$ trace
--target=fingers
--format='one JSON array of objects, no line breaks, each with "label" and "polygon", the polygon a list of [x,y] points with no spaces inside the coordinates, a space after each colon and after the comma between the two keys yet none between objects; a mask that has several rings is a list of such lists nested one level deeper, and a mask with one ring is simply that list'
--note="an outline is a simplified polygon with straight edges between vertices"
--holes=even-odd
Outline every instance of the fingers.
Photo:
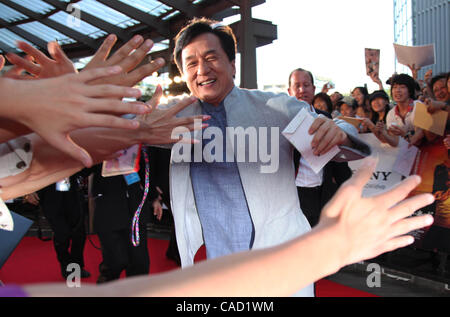
[{"label": "fingers", "polygon": [[310,135],[314,134],[325,122],[326,120],[323,116],[319,115],[314,121],[309,130],[310,131],[308,131]]},{"label": "fingers", "polygon": [[115,98],[113,97],[120,98],[139,98],[142,94],[140,90],[136,88],[132,88],[120,86],[112,85],[104,84],[106,85],[86,85],[84,88],[84,92],[85,96],[90,97],[101,97],[103,98],[108,97]]},{"label": "fingers", "polygon": [[188,129],[190,131],[194,131],[204,129],[206,128],[210,125],[201,121],[207,120],[211,117],[205,116],[200,116],[202,115],[198,116],[194,116],[190,117],[178,118],[174,123],[175,128],[179,127],[183,127]]},{"label": "fingers", "polygon": [[0,56],[0,71],[4,66],[5,62],[5,58],[1,55]]},{"label": "fingers", "polygon": [[391,237],[394,238],[402,236],[410,233],[416,230],[427,227],[431,226],[433,222],[433,216],[429,215],[423,215],[421,216],[413,216],[402,220],[393,225],[391,229]]},{"label": "fingers", "polygon": [[85,114],[80,121],[80,127],[100,127],[122,129],[127,129],[131,130],[139,128],[139,122],[136,120],[131,120],[122,118],[117,116],[106,114],[95,114],[89,113],[91,114]]},{"label": "fingers", "polygon": [[125,56],[125,57],[118,65],[122,67],[123,71],[127,73],[132,70],[138,65],[139,65],[153,46],[153,42],[149,38],[132,53],[129,55]]},{"label": "fingers", "polygon": [[31,74],[38,76],[40,74],[42,67],[32,62],[32,58],[31,57],[25,58],[23,58],[13,53],[7,53],[6,57],[10,63],[15,65],[22,70],[25,70]]},{"label": "fingers", "polygon": [[157,107],[159,105],[161,97],[162,97],[163,93],[162,87],[159,85],[158,84],[153,95],[151,99],[147,102],[153,109]]},{"label": "fingers", "polygon": [[433,222],[433,217],[430,215],[425,215],[423,216],[417,216],[406,219],[394,225],[391,231],[391,238],[388,237],[386,242],[381,245],[374,256],[408,246],[414,243],[414,237],[409,235],[408,234],[416,230],[426,227],[431,226]]},{"label": "fingers", "polygon": [[321,155],[325,154],[333,148],[334,146],[342,144],[342,141],[345,137],[345,133],[339,129],[340,130],[336,133],[332,132],[334,131],[329,130],[315,150],[315,155]]},{"label": "fingers", "polygon": [[117,39],[116,35],[112,34],[105,39],[99,48],[94,55],[90,62],[87,66],[87,69],[89,69],[89,64],[93,65],[97,65],[101,62],[106,60],[110,53],[110,52],[117,40]]},{"label": "fingers", "polygon": [[174,116],[181,111],[198,100],[197,99],[195,96],[191,96],[189,97],[184,99],[179,102],[173,107],[168,110],[168,114],[172,116]]},{"label": "fingers", "polygon": [[331,120],[322,117],[318,117],[313,123],[310,128],[309,132],[314,135],[311,145],[314,151],[314,155],[320,155],[325,153],[330,150],[333,146],[341,144],[344,137],[344,132]]},{"label": "fingers", "polygon": [[117,66],[110,66],[112,67],[97,68],[91,69],[80,73],[79,75],[74,75],[76,76],[75,78],[79,81],[84,83],[98,79],[109,76],[113,76],[121,73],[122,71],[121,67]]},{"label": "fingers", "polygon": [[144,78],[149,76],[164,66],[165,62],[165,60],[161,58],[156,59],[156,60],[139,67],[136,69],[128,73],[124,82],[123,83],[124,86],[129,86],[129,87],[133,86],[137,83],[144,79]]},{"label": "fingers", "polygon": [[41,135],[49,144],[70,156],[71,157],[79,161],[86,167],[90,167],[94,164],[92,158],[87,151],[78,145],[71,139],[69,135],[53,134],[47,137]]},{"label": "fingers", "polygon": [[86,107],[83,109],[89,113],[94,113],[113,114],[117,115],[128,114],[144,115],[151,112],[152,109],[147,105],[143,103],[139,102],[124,102],[119,100],[103,99],[96,99],[94,100],[90,100],[86,102]]},{"label": "fingers", "polygon": [[[393,224],[405,218],[411,216],[415,211],[433,203],[434,202],[434,198],[432,194],[420,194],[422,195],[417,195],[403,201],[394,207],[393,207],[388,211],[390,215],[390,220]],[[418,218],[417,216],[413,218]]]},{"label": "fingers", "polygon": [[399,202],[407,197],[412,190],[420,184],[421,179],[418,175],[414,175],[409,177],[389,190],[380,194],[372,197],[376,199],[381,208],[390,208]]},{"label": "fingers", "polygon": [[358,170],[353,174],[351,178],[346,181],[339,189],[335,194],[331,200],[325,207],[323,210],[323,216],[331,218],[337,217],[341,212],[342,208],[347,205],[350,198],[355,196],[361,198],[364,187],[371,178],[376,167],[378,162],[378,158],[372,157],[367,157],[361,161],[362,163]]},{"label": "fingers", "polygon": [[353,175],[349,180],[344,183],[357,189],[362,193],[363,188],[371,178],[376,167],[378,163],[378,158],[371,156],[363,159],[362,163],[357,171]]},{"label": "fingers", "polygon": [[17,41],[17,47],[26,53],[34,58],[38,64],[43,65],[44,65],[50,61],[50,59],[43,53],[29,44],[25,42],[21,41]]},{"label": "fingers", "polygon": [[374,254],[370,257],[373,258],[381,254],[393,251],[402,248],[406,247],[414,243],[414,238],[411,236],[401,236],[396,238],[395,238],[388,241],[379,247],[375,254]]},{"label": "fingers", "polygon": [[55,61],[61,63],[65,63],[69,65],[73,64],[71,60],[69,59],[60,46],[57,41],[53,41],[48,43],[48,49],[49,53]]},{"label": "fingers", "polygon": [[127,57],[128,57],[131,52],[138,47],[140,46],[143,41],[144,40],[142,36],[138,35],[136,35],[129,41],[125,44],[116,52],[111,57],[108,61],[109,66],[110,65],[117,65],[121,62]]}]

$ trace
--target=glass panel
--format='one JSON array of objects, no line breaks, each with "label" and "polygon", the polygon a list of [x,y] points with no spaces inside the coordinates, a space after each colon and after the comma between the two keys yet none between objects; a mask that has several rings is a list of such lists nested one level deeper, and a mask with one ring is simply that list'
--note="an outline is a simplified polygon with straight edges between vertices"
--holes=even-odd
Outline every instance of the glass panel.
[{"label": "glass panel", "polygon": [[29,18],[27,16],[5,5],[4,4],[0,3],[0,18],[8,22],[14,22]]},{"label": "glass panel", "polygon": [[108,22],[124,29],[134,25],[139,24],[139,22],[133,19],[122,13],[100,3],[93,0],[83,0],[77,3],[80,7],[82,15],[84,10],[92,15],[104,20]]},{"label": "glass panel", "polygon": [[84,21],[76,19],[76,23],[68,23],[69,19],[71,22],[72,16],[65,12],[61,11],[57,13],[48,18],[66,26],[90,37],[96,39],[105,35],[107,33],[102,30]]},{"label": "glass panel", "polygon": [[152,0],[118,0],[124,3],[134,7],[142,11],[158,17],[167,12],[172,10],[172,8],[158,1]]},{"label": "glass panel", "polygon": [[35,45],[24,39],[18,35],[6,29],[0,29],[0,42],[4,43],[5,44],[11,48],[15,48],[17,53],[17,51],[19,51],[16,47],[16,41],[22,41],[26,42],[35,47]]},{"label": "glass panel", "polygon": [[179,12],[181,11],[176,10],[178,11],[175,11],[172,13],[168,15],[161,19],[164,20],[168,20],[181,13]]},{"label": "glass panel", "polygon": [[62,45],[66,44],[75,43],[76,41],[69,37],[39,22],[35,21],[30,23],[23,24],[17,26],[41,38],[45,41],[48,42],[57,40]]},{"label": "glass panel", "polygon": [[40,0],[11,0],[11,1],[28,9],[32,11],[40,14],[44,14],[49,12],[55,9],[52,5],[48,4],[47,3]]}]

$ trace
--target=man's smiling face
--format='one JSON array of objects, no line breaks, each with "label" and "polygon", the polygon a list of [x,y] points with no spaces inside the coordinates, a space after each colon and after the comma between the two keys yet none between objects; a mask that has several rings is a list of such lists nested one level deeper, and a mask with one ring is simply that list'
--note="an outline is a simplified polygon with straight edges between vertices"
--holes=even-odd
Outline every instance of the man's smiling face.
[{"label": "man's smiling face", "polygon": [[215,105],[219,105],[225,98],[234,86],[234,77],[236,72],[235,61],[230,61],[222,47],[219,38],[215,35],[211,33],[204,33],[193,39],[182,51],[182,66],[187,85],[192,94],[203,101]]}]

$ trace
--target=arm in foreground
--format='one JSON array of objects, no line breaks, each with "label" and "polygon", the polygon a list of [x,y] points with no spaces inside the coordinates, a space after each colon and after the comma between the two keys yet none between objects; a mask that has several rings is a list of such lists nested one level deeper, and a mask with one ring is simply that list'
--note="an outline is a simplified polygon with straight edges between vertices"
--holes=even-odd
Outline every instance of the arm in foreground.
[{"label": "arm in foreground", "polygon": [[407,195],[420,183],[420,178],[416,176],[410,177],[394,188],[380,195],[369,198],[362,198],[362,189],[369,179],[376,165],[374,158],[367,158],[360,170],[342,186],[336,195],[324,208],[320,222],[311,232],[281,245],[267,249],[249,251],[202,262],[186,269],[169,272],[154,276],[137,277],[123,280],[100,286],[87,286],[77,289],[70,289],[63,285],[38,285],[26,287],[26,291],[32,296],[289,296],[299,289],[315,281],[338,271],[341,267],[409,245],[415,240],[406,234],[412,231],[430,225],[433,218],[429,216],[410,217],[415,210],[433,202],[433,195],[425,194],[406,199]]},{"label": "arm in foreground", "polygon": [[[127,148],[135,144],[143,143],[148,144],[163,144],[176,143],[179,139],[172,139],[171,134],[173,129],[182,126],[192,131],[198,128],[193,124],[197,120],[202,120],[203,116],[196,116],[184,118],[176,118],[175,115],[180,111],[193,103],[197,99],[187,98],[181,101],[173,108],[169,110],[154,109],[158,101],[156,96],[149,105],[155,110],[146,117],[138,118],[139,126],[136,130],[132,130],[117,128],[88,128],[75,130],[70,135],[71,139],[89,152],[94,163],[99,163],[106,159],[112,158],[117,151]],[[20,174],[0,179],[0,185],[2,189],[1,197],[5,200],[25,195],[48,185],[56,182],[75,173],[83,168],[82,163],[48,143],[37,134],[31,134],[26,137],[30,140],[33,151],[33,158],[29,168]]]}]

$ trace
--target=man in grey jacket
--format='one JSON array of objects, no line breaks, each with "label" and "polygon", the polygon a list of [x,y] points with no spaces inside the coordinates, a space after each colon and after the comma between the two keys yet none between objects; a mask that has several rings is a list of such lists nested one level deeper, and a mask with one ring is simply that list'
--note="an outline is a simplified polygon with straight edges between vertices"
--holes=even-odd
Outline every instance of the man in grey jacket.
[{"label": "man in grey jacket", "polygon": [[[270,247],[285,242],[305,233],[311,229],[301,210],[294,181],[293,146],[280,134],[298,112],[309,105],[285,94],[276,94],[253,90],[240,89],[234,85],[236,40],[230,28],[205,19],[195,19],[177,34],[174,55],[178,68],[185,77],[189,89],[200,101],[180,112],[181,117],[196,114],[210,115],[209,128],[192,135],[201,142],[193,146],[189,144],[178,144],[172,148],[172,159],[170,172],[172,208],[174,216],[178,245],[183,266],[192,265],[197,250],[205,243],[208,258],[213,258],[244,250]],[[315,134],[311,145],[316,156],[326,153],[337,144],[342,150],[334,159],[358,159],[370,153],[369,147],[358,141],[352,134],[357,135],[357,131],[345,123],[335,124],[332,120],[312,114],[317,117],[308,133]],[[313,287],[309,286],[297,294],[304,296],[313,296]]]}]

